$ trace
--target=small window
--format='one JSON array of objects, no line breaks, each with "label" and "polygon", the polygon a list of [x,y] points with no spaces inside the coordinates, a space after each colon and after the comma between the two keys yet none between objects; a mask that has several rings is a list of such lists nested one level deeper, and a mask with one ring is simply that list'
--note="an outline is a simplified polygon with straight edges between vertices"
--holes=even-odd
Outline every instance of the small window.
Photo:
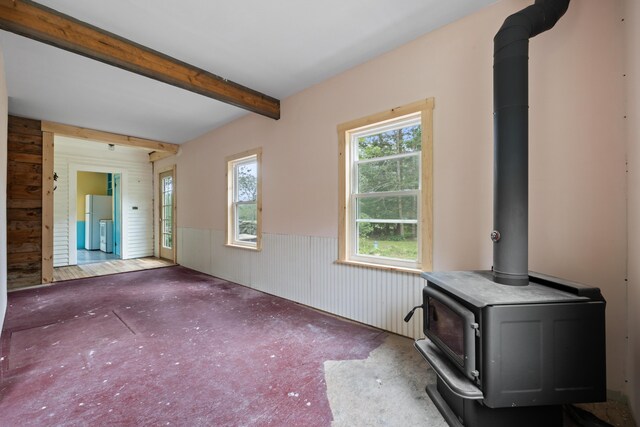
[{"label": "small window", "polygon": [[431,129],[433,100],[429,99],[338,126],[341,162],[340,193],[341,210],[339,240],[340,261],[345,262],[412,270],[431,270]]},{"label": "small window", "polygon": [[261,175],[260,171],[261,165],[261,149],[255,149],[227,158],[228,200],[227,229],[227,245],[259,250],[261,246]]}]

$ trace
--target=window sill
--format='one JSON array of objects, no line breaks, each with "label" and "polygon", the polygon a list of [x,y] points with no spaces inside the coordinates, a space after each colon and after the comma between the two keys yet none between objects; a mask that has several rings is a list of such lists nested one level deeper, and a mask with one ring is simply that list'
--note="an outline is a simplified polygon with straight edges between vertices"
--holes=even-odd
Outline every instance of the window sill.
[{"label": "window sill", "polygon": [[415,268],[403,267],[387,265],[371,263],[364,262],[360,261],[346,260],[336,260],[335,263],[338,264],[348,265],[382,270],[397,272],[416,274],[420,274],[423,272],[421,269]]},{"label": "window sill", "polygon": [[226,243],[224,246],[232,248],[242,249],[259,252],[260,250],[261,252],[261,248],[256,246],[249,246],[241,245]]}]

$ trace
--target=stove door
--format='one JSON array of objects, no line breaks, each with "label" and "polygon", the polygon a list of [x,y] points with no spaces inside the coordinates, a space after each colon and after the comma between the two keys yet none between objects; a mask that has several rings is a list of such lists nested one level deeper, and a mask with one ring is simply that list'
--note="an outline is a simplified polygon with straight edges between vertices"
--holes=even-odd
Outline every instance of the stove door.
[{"label": "stove door", "polygon": [[424,305],[425,309],[424,328],[425,335],[446,355],[448,359],[470,379],[476,381],[479,375],[476,365],[476,347],[475,332],[478,326],[473,313],[455,300],[434,288],[427,285],[423,290]]}]

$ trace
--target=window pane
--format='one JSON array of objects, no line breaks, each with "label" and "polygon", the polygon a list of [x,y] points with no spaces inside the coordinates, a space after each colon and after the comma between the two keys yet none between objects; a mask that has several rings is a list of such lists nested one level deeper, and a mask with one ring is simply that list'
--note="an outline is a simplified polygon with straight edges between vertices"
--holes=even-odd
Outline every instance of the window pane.
[{"label": "window pane", "polygon": [[238,205],[236,210],[237,214],[237,233],[236,240],[244,242],[255,242],[257,234],[257,205],[253,203],[251,204],[242,204]]},{"label": "window pane", "polygon": [[163,223],[163,233],[166,233],[171,234],[172,232],[172,224],[170,220],[164,220]]},{"label": "window pane", "polygon": [[169,234],[163,234],[163,247],[170,249],[171,249],[172,245],[172,236]]},{"label": "window pane", "polygon": [[257,197],[257,162],[253,161],[248,163],[241,163],[236,166],[236,201],[240,201],[244,202],[249,201],[256,201]]},{"label": "window pane", "polygon": [[419,163],[420,159],[419,154],[407,157],[377,161],[364,163],[356,166],[357,167],[358,193],[367,193],[388,191],[419,190],[419,184],[420,172]]},{"label": "window pane", "polygon": [[411,261],[416,261],[418,258],[417,224],[385,223],[358,223],[357,228],[358,234],[357,249],[356,253],[360,255],[385,257]]},{"label": "window pane", "polygon": [[172,203],[172,193],[168,192],[170,193],[164,193],[163,196],[163,205],[171,205]]},{"label": "window pane", "polygon": [[356,220],[366,219],[379,220],[417,220],[418,216],[418,195],[408,195],[405,196],[369,197],[358,198],[356,201]]},{"label": "window pane", "polygon": [[168,177],[163,178],[163,184],[164,192],[171,192],[172,190],[172,177],[170,176]]},{"label": "window pane", "polygon": [[357,147],[359,159],[369,159],[403,153],[421,151],[421,126],[417,124],[415,125],[407,126],[399,129],[391,130],[368,136],[364,136],[357,139]]},{"label": "window pane", "polygon": [[250,152],[240,153],[237,158],[228,160],[227,165],[228,175],[227,179],[229,204],[227,208],[228,216],[228,224],[226,240],[227,244],[259,248],[259,238],[257,234],[261,212],[258,212],[258,203],[261,196],[258,192],[260,184],[258,180],[260,167],[261,150],[257,149]]}]

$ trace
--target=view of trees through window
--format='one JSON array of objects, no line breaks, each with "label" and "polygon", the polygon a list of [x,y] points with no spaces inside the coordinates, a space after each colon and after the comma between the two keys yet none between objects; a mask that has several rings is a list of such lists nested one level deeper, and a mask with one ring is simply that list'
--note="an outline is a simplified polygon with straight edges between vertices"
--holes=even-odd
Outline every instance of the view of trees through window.
[{"label": "view of trees through window", "polygon": [[235,210],[236,240],[240,242],[255,242],[257,233],[257,164],[256,160],[251,160],[246,162],[238,163],[235,168]]},{"label": "view of trees through window", "polygon": [[422,134],[419,118],[398,125],[394,128],[353,136],[354,166],[353,172],[352,205],[355,218],[356,255],[375,256],[411,261],[417,261],[419,254],[418,224],[420,199],[421,148]]}]

